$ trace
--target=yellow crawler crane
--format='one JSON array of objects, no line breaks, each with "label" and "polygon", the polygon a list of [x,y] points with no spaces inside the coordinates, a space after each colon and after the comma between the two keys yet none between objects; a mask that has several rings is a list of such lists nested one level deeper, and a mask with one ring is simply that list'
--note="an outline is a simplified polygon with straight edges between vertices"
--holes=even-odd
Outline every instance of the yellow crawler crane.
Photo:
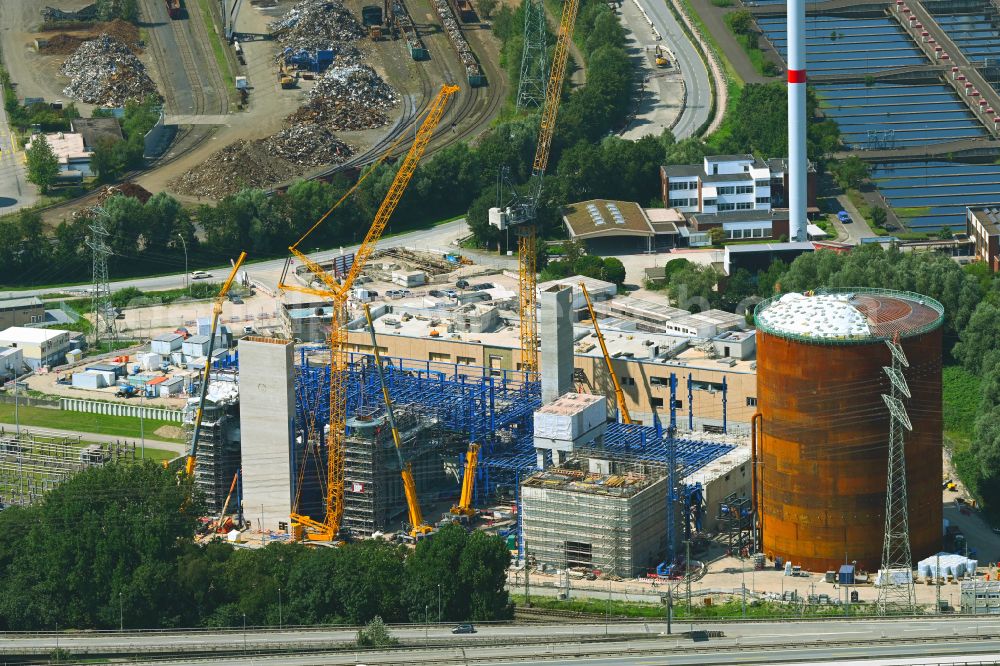
[{"label": "yellow crawler crane", "polygon": [[480,445],[471,443],[466,454],[466,462],[463,475],[461,492],[459,502],[449,510],[452,515],[470,518],[476,514],[475,510],[471,507],[473,494],[475,476],[478,463],[478,458],[480,449]]},{"label": "yellow crawler crane", "polygon": [[616,400],[623,423],[631,424],[633,422],[626,404],[622,388],[616,374],[602,333],[600,329],[590,296],[585,284],[581,281],[580,285],[586,300],[591,320],[595,329],[595,333],[598,339],[607,368],[613,384]]},{"label": "yellow crawler crane", "polygon": [[242,252],[234,263],[231,271],[215,300],[213,307],[213,316],[210,331],[208,352],[200,389],[199,400],[190,447],[185,466],[185,473],[189,478],[194,474],[197,454],[197,446],[200,433],[208,387],[218,321],[221,314],[223,304],[237,274],[246,257],[246,253]]},{"label": "yellow crawler crane", "polygon": [[293,534],[301,534],[310,541],[335,541],[339,533],[344,509],[344,469],[346,408],[348,369],[346,319],[346,307],[351,288],[367,262],[400,200],[444,113],[447,102],[459,87],[443,85],[431,104],[408,152],[404,158],[365,238],[355,255],[354,262],[341,282],[297,248],[355,188],[350,191],[297,241],[289,249],[323,285],[322,289],[284,283],[291,260],[286,263],[278,288],[326,298],[332,302],[329,340],[330,354],[330,400],[327,466],[324,492],[325,516],[320,520],[298,513],[298,496],[291,516]]},{"label": "yellow crawler crane", "polygon": [[368,304],[363,305],[371,337],[374,355],[382,390],[388,420],[401,472],[408,512],[409,521],[411,528],[409,532],[410,536],[418,540],[433,532],[433,527],[425,523],[417,495],[411,464],[405,461],[402,454],[402,442],[396,423],[393,406],[387,384],[379,350],[373,322]]}]

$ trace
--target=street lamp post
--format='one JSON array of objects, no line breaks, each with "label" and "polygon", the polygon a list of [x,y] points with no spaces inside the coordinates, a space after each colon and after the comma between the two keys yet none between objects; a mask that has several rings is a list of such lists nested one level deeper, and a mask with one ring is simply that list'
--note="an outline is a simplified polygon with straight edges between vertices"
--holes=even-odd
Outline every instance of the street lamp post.
[{"label": "street lamp post", "polygon": [[123,631],[123,603],[122,592],[119,592],[120,612],[120,632]]},{"label": "street lamp post", "polygon": [[190,296],[189,280],[190,276],[188,270],[188,255],[187,250],[186,241],[182,234],[178,233],[178,236],[182,242],[183,247],[185,256],[185,290],[188,296]]},{"label": "street lamp post", "polygon": [[144,402],[146,395],[146,387],[144,386],[140,395],[140,411],[139,409],[140,420],[141,453],[141,459],[144,459]]},{"label": "street lamp post", "polygon": [[15,420],[16,434],[18,438],[20,437],[19,420],[19,394],[18,390],[19,384],[19,376],[15,370],[14,377],[14,386],[15,408]]},{"label": "street lamp post", "polygon": [[442,616],[441,593],[441,587],[440,583],[437,584],[438,594],[438,623],[440,624],[442,620]]},{"label": "street lamp post", "polygon": [[248,652],[247,651],[247,647],[246,628],[246,615],[247,614],[243,613],[243,633],[244,653]]},{"label": "street lamp post", "polygon": [[282,604],[281,589],[282,588],[278,587],[279,614],[279,631],[282,627]]}]

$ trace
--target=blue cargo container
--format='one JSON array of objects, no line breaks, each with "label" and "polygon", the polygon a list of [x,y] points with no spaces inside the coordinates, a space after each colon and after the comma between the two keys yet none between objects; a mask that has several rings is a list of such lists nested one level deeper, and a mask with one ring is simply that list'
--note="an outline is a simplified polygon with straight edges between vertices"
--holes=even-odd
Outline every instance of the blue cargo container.
[{"label": "blue cargo container", "polygon": [[841,584],[851,585],[855,584],[855,569],[854,565],[848,565],[846,564],[841,566],[838,575],[838,582]]}]

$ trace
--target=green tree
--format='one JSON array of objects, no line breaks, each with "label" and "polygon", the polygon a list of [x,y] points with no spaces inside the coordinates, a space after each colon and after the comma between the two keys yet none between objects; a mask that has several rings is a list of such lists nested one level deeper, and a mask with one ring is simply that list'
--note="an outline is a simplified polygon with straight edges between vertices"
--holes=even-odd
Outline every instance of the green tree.
[{"label": "green tree", "polygon": [[387,627],[380,616],[376,616],[366,624],[363,628],[358,631],[356,642],[358,647],[382,648],[394,646],[398,644],[398,640],[392,636]]},{"label": "green tree", "polygon": [[173,626],[185,604],[175,595],[174,563],[181,550],[181,540],[190,538],[201,510],[187,483],[179,485],[173,473],[152,462],[131,462],[84,470],[49,492],[40,504],[20,513],[18,552],[10,556],[0,587],[0,613],[9,627],[26,630],[49,629],[57,625],[80,628],[117,628],[121,603],[127,627]]},{"label": "green tree", "polygon": [[709,239],[713,246],[719,247],[722,246],[725,240],[725,233],[722,227],[711,227],[708,232]]},{"label": "green tree", "polygon": [[938,237],[943,240],[949,240],[954,238],[954,233],[950,227],[944,226],[938,233]]},{"label": "green tree", "polygon": [[469,612],[468,619],[476,621],[495,621],[512,617],[512,609],[506,587],[507,572],[510,562],[510,552],[501,537],[477,530],[470,535],[459,559],[458,576],[469,591]]},{"label": "green tree", "polygon": [[672,303],[677,307],[694,312],[710,309],[715,298],[714,288],[717,282],[718,275],[712,268],[693,264],[689,264],[671,274],[667,282],[667,290]]},{"label": "green tree", "polygon": [[982,367],[983,360],[990,351],[1000,347],[1000,307],[993,303],[985,301],[976,307],[967,325],[962,328],[960,334],[960,340],[953,350],[953,355],[968,371],[978,374]]},{"label": "green tree", "polygon": [[885,209],[879,206],[871,206],[868,210],[870,221],[876,227],[884,227],[887,220],[887,213]]},{"label": "green tree", "polygon": [[749,35],[755,32],[755,24],[753,16],[749,10],[741,9],[730,13],[725,16],[725,21],[733,32],[738,35]]},{"label": "green tree", "polygon": [[868,164],[855,155],[851,155],[846,159],[836,162],[830,164],[830,170],[838,184],[843,190],[854,189],[858,189],[869,176]]},{"label": "green tree", "polygon": [[986,505],[995,506],[1000,503],[1000,405],[987,412],[980,415],[976,422],[975,433],[972,443],[971,450],[978,465],[981,476],[977,487]]},{"label": "green tree", "polygon": [[117,148],[117,144],[124,142],[109,139],[99,140],[95,147],[91,160],[91,168],[96,174],[99,183],[109,183],[117,180],[124,170],[126,165],[125,161],[127,157],[122,150]]},{"label": "green tree", "polygon": [[624,283],[626,278],[626,270],[623,264],[618,258],[612,257],[604,258],[604,279],[614,283],[620,288]]},{"label": "green tree", "polygon": [[26,150],[27,174],[28,180],[38,186],[43,194],[47,193],[50,187],[54,184],[59,172],[59,166],[58,159],[55,154],[45,135],[40,134],[33,137],[30,147]]},{"label": "green tree", "polygon": [[574,272],[579,275],[603,280],[606,279],[605,274],[605,262],[601,257],[593,255],[587,255],[582,257],[574,263]]}]

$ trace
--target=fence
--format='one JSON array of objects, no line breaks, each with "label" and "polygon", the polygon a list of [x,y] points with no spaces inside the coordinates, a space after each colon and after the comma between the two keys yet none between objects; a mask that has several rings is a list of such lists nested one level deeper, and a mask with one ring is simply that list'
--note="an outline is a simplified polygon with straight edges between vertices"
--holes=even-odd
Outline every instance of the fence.
[{"label": "fence", "polygon": [[179,410],[141,405],[106,402],[92,400],[72,398],[60,398],[60,406],[61,410],[117,416],[153,419],[181,423],[183,412]]}]

